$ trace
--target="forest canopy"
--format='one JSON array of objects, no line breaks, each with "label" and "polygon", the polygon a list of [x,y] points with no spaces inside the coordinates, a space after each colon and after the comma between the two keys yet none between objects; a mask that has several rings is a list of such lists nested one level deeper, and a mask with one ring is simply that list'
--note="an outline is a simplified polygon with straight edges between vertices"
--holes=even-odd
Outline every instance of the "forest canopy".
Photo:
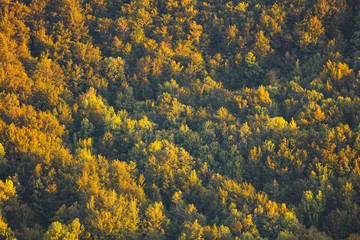
[{"label": "forest canopy", "polygon": [[284,239],[360,239],[360,5],[358,0],[43,0],[0,0],[0,239],[12,240],[141,239],[217,240]]}]

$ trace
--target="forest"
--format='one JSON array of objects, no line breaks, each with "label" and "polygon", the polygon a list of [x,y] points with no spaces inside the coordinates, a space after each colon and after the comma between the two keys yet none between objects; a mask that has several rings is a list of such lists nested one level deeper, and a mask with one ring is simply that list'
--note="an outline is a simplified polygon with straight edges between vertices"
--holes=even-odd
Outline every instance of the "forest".
[{"label": "forest", "polygon": [[202,240],[303,240],[360,239],[360,6],[359,0],[18,0],[0,0],[0,239],[9,240],[147,239]]}]

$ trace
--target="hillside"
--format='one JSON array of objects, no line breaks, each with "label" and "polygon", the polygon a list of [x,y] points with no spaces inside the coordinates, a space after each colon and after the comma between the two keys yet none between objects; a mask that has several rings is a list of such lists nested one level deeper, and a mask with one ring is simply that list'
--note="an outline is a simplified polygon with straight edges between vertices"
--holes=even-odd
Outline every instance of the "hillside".
[{"label": "hillside", "polygon": [[358,0],[131,0],[0,0],[0,239],[36,240],[41,239],[176,239],[183,240],[270,239],[285,240],[360,239],[360,5]]}]

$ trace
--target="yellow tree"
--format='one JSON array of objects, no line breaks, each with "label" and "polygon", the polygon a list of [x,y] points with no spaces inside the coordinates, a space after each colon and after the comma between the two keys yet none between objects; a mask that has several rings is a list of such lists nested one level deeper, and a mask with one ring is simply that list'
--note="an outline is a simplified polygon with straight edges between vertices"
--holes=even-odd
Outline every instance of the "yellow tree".
[{"label": "yellow tree", "polygon": [[[2,209],[7,206],[5,206],[6,202],[15,197],[16,197],[16,189],[12,180],[8,179],[4,182],[0,179],[0,205]],[[11,229],[5,221],[6,219],[2,216],[2,212],[0,209],[0,237],[1,239],[10,240],[16,240],[14,232]]]},{"label": "yellow tree", "polygon": [[33,96],[34,105],[38,106],[41,109],[50,109],[55,107],[59,105],[61,100],[61,95],[64,96],[68,95],[70,98],[70,91],[66,90],[65,77],[61,68],[61,67],[46,56],[43,55],[40,61],[37,65],[35,70],[32,76],[31,76],[34,81],[33,89],[34,97]]},{"label": "yellow tree", "polygon": [[165,231],[168,226],[170,222],[170,221],[166,216],[164,212],[164,207],[162,203],[163,202],[155,202],[148,207],[145,213],[145,219],[143,223],[144,225],[144,230],[147,239],[165,239]]},{"label": "yellow tree", "polygon": [[301,22],[296,24],[295,31],[295,32],[298,37],[300,46],[302,47],[306,47],[310,45],[311,44],[315,45],[319,44],[324,36],[325,30],[324,26],[322,24],[321,20],[316,16],[308,15],[308,16],[304,18]]},{"label": "yellow tree", "polygon": [[84,228],[83,227],[80,223],[78,218],[76,218],[73,222],[67,225],[63,224],[59,222],[54,222],[49,226],[48,230],[44,235],[43,239],[46,240],[78,240]]},{"label": "yellow tree", "polygon": [[166,141],[159,142],[157,141],[149,145],[153,150],[149,149],[151,154],[148,164],[146,166],[145,175],[146,179],[157,186],[165,192],[173,191],[177,189],[189,189],[191,186],[198,185],[200,182],[194,169],[193,171],[194,162],[193,157],[187,152],[182,148],[178,148]]},{"label": "yellow tree", "polygon": [[338,62],[333,62],[329,59],[326,64],[326,65],[323,66],[323,70],[321,74],[320,75],[321,79],[326,83],[326,89],[324,90],[331,91],[332,87],[334,86],[337,88],[348,86],[351,86],[355,79],[354,72],[346,63]]},{"label": "yellow tree", "polygon": [[0,212],[0,238],[6,240],[17,240],[13,231],[8,226],[8,225],[3,218],[1,211]]},{"label": "yellow tree", "polygon": [[[51,0],[46,3],[47,9],[47,13],[52,20],[53,18],[53,22],[62,23],[65,28],[69,30],[71,34],[70,38],[74,41],[86,40],[87,35],[88,31],[87,27],[85,25],[85,18],[84,11],[79,1],[77,0]],[[52,35],[57,35],[58,33],[54,31]]]},{"label": "yellow tree", "polygon": [[279,33],[282,33],[282,25],[284,24],[284,20],[286,13],[286,11],[284,11],[284,7],[276,3],[274,3],[271,8],[267,10],[263,10],[260,17],[260,22],[264,25],[265,29],[265,31],[269,33],[271,37],[272,36]]}]

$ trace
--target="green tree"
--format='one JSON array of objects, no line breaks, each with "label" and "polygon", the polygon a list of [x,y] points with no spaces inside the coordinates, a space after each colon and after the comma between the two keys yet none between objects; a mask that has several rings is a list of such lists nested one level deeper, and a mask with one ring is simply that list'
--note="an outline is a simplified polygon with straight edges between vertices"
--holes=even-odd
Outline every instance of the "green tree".
[{"label": "green tree", "polygon": [[318,195],[314,196],[313,192],[309,190],[303,193],[303,198],[302,196],[301,202],[298,208],[301,215],[304,220],[304,223],[308,226],[317,226],[320,222],[321,213],[324,211],[325,201],[325,197],[321,191],[318,191]]}]

